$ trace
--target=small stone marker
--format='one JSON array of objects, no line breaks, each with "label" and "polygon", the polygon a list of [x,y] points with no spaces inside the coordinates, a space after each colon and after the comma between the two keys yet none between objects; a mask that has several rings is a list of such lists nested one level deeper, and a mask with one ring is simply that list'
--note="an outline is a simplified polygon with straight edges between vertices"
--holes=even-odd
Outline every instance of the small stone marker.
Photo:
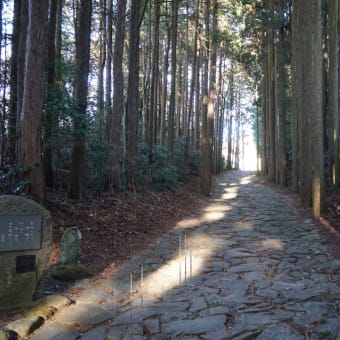
[{"label": "small stone marker", "polygon": [[53,223],[50,214],[44,207],[33,201],[19,196],[9,195],[0,196],[0,313],[9,310],[28,306],[33,303],[33,296],[48,260],[50,255]]},{"label": "small stone marker", "polygon": [[54,278],[61,281],[68,281],[75,280],[87,277],[89,274],[87,270],[84,266],[79,263],[80,249],[81,232],[76,227],[71,227],[66,230],[63,234],[61,241],[61,249],[60,260],[59,264],[55,265],[50,269],[50,273],[52,276]]},{"label": "small stone marker", "polygon": [[81,233],[78,228],[71,227],[66,230],[63,234],[61,241],[61,249],[60,262],[61,264],[74,263],[78,263],[79,260],[80,248]]}]

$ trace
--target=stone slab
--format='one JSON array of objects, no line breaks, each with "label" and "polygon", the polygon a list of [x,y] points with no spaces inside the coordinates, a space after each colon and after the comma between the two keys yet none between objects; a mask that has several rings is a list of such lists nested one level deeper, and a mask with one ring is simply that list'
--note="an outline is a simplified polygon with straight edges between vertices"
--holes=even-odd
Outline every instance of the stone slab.
[{"label": "stone slab", "polygon": [[261,333],[256,339],[259,340],[271,340],[275,339],[276,340],[303,340],[305,339],[304,335],[301,334],[294,329],[287,325],[283,324],[278,324],[270,326]]},{"label": "stone slab", "polygon": [[79,304],[81,305],[73,305],[63,311],[64,312],[56,314],[56,321],[61,323],[70,324],[92,325],[96,325],[113,318],[113,316],[111,312],[103,309],[97,306]]},{"label": "stone slab", "polygon": [[46,340],[50,339],[57,340],[74,340],[78,338],[80,334],[76,329],[69,327],[56,323],[49,323],[35,333],[34,333],[30,339],[31,340]]},{"label": "stone slab", "polygon": [[102,326],[100,327],[94,328],[82,335],[81,339],[84,340],[98,340],[105,339],[106,334],[108,330],[108,327],[104,326]]},{"label": "stone slab", "polygon": [[224,324],[226,320],[226,316],[210,316],[212,317],[198,318],[191,320],[180,320],[167,323],[162,325],[162,332],[167,335],[175,336],[190,335],[196,335],[224,329]]}]

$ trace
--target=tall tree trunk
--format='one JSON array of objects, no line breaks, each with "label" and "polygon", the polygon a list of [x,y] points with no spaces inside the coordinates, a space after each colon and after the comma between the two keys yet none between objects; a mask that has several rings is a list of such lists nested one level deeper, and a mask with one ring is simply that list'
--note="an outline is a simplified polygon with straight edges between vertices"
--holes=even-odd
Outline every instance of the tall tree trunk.
[{"label": "tall tree trunk", "polygon": [[106,60],[106,6],[106,0],[101,0],[99,4],[99,10],[100,14],[99,21],[99,35],[98,48],[99,52],[98,63],[97,88],[97,115],[96,119],[97,125],[97,132],[98,140],[101,144],[104,140],[105,132],[104,126],[105,120],[104,85],[104,75]]},{"label": "tall tree trunk", "polygon": [[163,64],[162,87],[162,93],[161,106],[160,129],[160,143],[163,147],[165,145],[166,133],[166,117],[167,101],[168,79],[169,60],[170,42],[171,44],[170,35],[170,31],[168,27],[167,26],[166,35],[166,41],[164,44],[164,59]]},{"label": "tall tree trunk", "polygon": [[129,72],[128,83],[126,113],[127,143],[127,181],[128,189],[135,192],[137,183],[136,177],[137,169],[137,136],[139,101],[139,42],[140,2],[139,0],[131,0],[130,38],[129,43]]},{"label": "tall tree trunk", "polygon": [[[175,138],[177,138],[181,136],[181,131],[182,121],[181,123],[182,114],[181,109],[182,111],[183,90],[183,53],[178,53],[177,60],[177,74],[176,78],[177,80],[176,89],[177,87],[176,94],[176,106],[175,113],[176,111],[175,118]],[[178,38],[179,41],[181,41],[181,33]],[[182,46],[181,45],[178,49],[178,50],[182,50]]]},{"label": "tall tree trunk", "polygon": [[323,69],[322,64],[322,49],[321,0],[311,0],[311,4],[310,4],[312,12],[311,19],[313,24],[311,33],[312,43],[311,55],[312,63],[312,67],[309,71],[312,73],[311,92],[311,128],[312,174],[312,190],[313,206],[314,216],[319,217],[324,209],[324,175],[323,152],[323,118],[322,95],[322,73]]},{"label": "tall tree trunk", "polygon": [[301,91],[299,94],[301,99],[301,103],[299,109],[299,120],[298,124],[299,128],[299,154],[300,164],[299,175],[300,192],[302,203],[306,206],[312,206],[312,176],[311,141],[311,104],[312,100],[311,95],[311,85],[313,80],[312,73],[312,62],[311,58],[312,52],[312,33],[313,25],[311,17],[312,13],[310,1],[305,0],[298,5],[301,6],[299,14],[300,27],[299,34],[300,32],[301,64],[301,80],[298,78],[301,83]]},{"label": "tall tree trunk", "polygon": [[46,85],[45,78],[46,56],[46,38],[48,15],[48,2],[44,0],[29,0],[29,23],[27,33],[26,48],[24,88],[20,121],[21,132],[20,139],[20,162],[26,167],[32,167],[32,170],[27,170],[27,180],[29,180],[28,192],[37,202],[43,202],[44,198],[44,181],[41,144],[42,140],[42,127],[43,107]]},{"label": "tall tree trunk", "polygon": [[299,124],[300,119],[299,118],[301,110],[301,98],[300,94],[301,86],[301,62],[300,39],[300,4],[298,0],[294,0],[293,5],[292,34],[292,119],[291,124],[292,164],[292,189],[296,194],[299,190],[299,170],[300,166],[299,161],[300,147],[298,133],[299,129],[301,128]]},{"label": "tall tree trunk", "polygon": [[261,79],[262,101],[262,120],[261,124],[262,128],[262,138],[261,159],[261,175],[264,176],[268,175],[268,148],[267,144],[268,136],[268,80],[268,51],[267,46],[268,42],[267,41],[268,37],[266,33],[262,32],[263,39],[262,46],[262,61],[263,59],[262,66],[263,64],[262,71]]},{"label": "tall tree trunk", "polygon": [[[268,128],[269,134],[269,178],[273,181],[275,181],[276,171],[276,132],[275,97],[275,54],[274,35],[274,31],[273,27],[269,27],[268,30],[268,79],[269,83],[268,92],[268,112],[269,124]],[[269,0],[268,4],[269,15],[273,15],[274,9],[273,0]]]},{"label": "tall tree trunk", "polygon": [[18,103],[18,63],[19,41],[20,36],[21,32],[21,13],[22,1],[18,0],[14,0],[14,5],[13,29],[12,38],[11,64],[10,87],[10,103],[9,124],[8,128],[9,148],[8,152],[9,156],[8,158],[10,163],[13,164],[16,162],[17,158],[16,152],[17,132]]},{"label": "tall tree trunk", "polygon": [[168,120],[168,151],[169,149],[171,159],[173,158],[174,136],[175,121],[176,99],[176,82],[177,50],[178,16],[178,0],[173,0],[172,9],[172,28],[171,26],[172,31],[171,38],[171,83],[170,98]]},{"label": "tall tree trunk", "polygon": [[206,32],[204,51],[202,63],[203,63],[202,86],[202,90],[201,88],[203,98],[202,105],[202,129],[201,152],[200,175],[200,185],[201,193],[208,195],[210,194],[209,168],[208,141],[208,114],[209,94],[209,90],[208,86],[209,82],[209,65],[210,43],[210,0],[207,0],[205,6],[205,34]]},{"label": "tall tree trunk", "polygon": [[198,61],[198,39],[199,11],[199,1],[197,0],[196,3],[195,26],[194,42],[193,51],[193,61],[191,77],[190,91],[188,105],[188,111],[186,125],[186,129],[184,134],[186,141],[185,140],[186,145],[185,146],[186,152],[189,147],[190,143],[190,132],[191,122],[193,114],[194,99],[196,80],[196,72]]},{"label": "tall tree trunk", "polygon": [[210,193],[212,189],[212,179],[214,159],[213,145],[214,135],[214,125],[216,104],[217,82],[217,39],[218,19],[217,15],[218,9],[218,0],[213,0],[212,5],[212,30],[211,53],[210,64],[209,91],[208,114],[208,141],[209,171]]},{"label": "tall tree trunk", "polygon": [[151,86],[150,112],[148,124],[147,128],[148,130],[148,137],[149,137],[147,141],[148,145],[148,150],[149,164],[153,164],[153,146],[156,140],[157,133],[156,132],[157,126],[156,122],[157,118],[158,96],[159,86],[159,34],[160,12],[160,4],[159,0],[155,0],[154,6],[153,35],[152,60]]},{"label": "tall tree trunk", "polygon": [[200,94],[201,90],[200,77],[200,71],[202,62],[201,47],[201,43],[200,38],[201,30],[199,26],[198,30],[198,34],[197,59],[197,65],[194,76],[195,78],[195,118],[194,135],[193,140],[195,149],[198,150],[200,149],[201,137],[201,121],[202,103]]},{"label": "tall tree trunk", "polygon": [[[50,0],[50,11],[48,26],[48,32],[47,61],[48,65],[47,74],[47,100],[48,102],[54,99],[55,94],[56,70],[56,48],[55,43],[57,18],[58,2],[57,0]],[[46,186],[51,188],[54,184],[53,163],[53,139],[52,141],[53,132],[57,126],[56,114],[48,104],[47,106],[45,118],[44,131],[45,136],[44,141],[45,142],[44,149],[44,173]]]},{"label": "tall tree trunk", "polygon": [[107,0],[107,14],[106,37],[106,54],[105,77],[105,119],[106,124],[105,131],[105,137],[109,139],[111,122],[112,116],[112,67],[113,45],[113,4],[112,0]]},{"label": "tall tree trunk", "polygon": [[223,90],[224,86],[223,81],[223,60],[222,53],[220,53],[219,63],[218,78],[217,104],[216,106],[217,110],[216,121],[216,134],[214,146],[214,175],[218,175],[221,171],[222,159],[222,153],[223,133],[224,111],[222,104],[223,100]]},{"label": "tall tree trunk", "polygon": [[260,81],[256,80],[255,98],[256,112],[256,175],[259,176],[260,174],[260,129],[260,125],[259,104],[259,95],[258,90],[259,86],[259,82]]},{"label": "tall tree trunk", "polygon": [[18,51],[17,64],[17,128],[16,135],[19,139],[16,140],[17,144],[16,148],[17,156],[18,160],[20,160],[20,128],[21,130],[20,122],[22,111],[23,100],[24,94],[25,74],[26,46],[27,34],[29,23],[28,1],[21,2],[20,21],[20,27]]},{"label": "tall tree trunk", "polygon": [[[276,49],[276,73],[277,77],[275,85],[275,99],[276,115],[278,123],[277,125],[278,135],[277,141],[278,159],[277,169],[278,173],[278,183],[282,186],[286,186],[287,181],[286,140],[286,93],[285,86],[286,82],[285,71],[285,34],[283,24],[279,29],[277,42]],[[284,20],[283,15],[284,3],[282,0],[278,7],[278,13],[280,22]]]},{"label": "tall tree trunk", "polygon": [[235,148],[235,160],[234,165],[235,163],[235,169],[238,170],[240,169],[240,129],[241,122],[240,119],[240,109],[239,105],[241,105],[238,103],[237,113],[236,120],[236,129]]},{"label": "tall tree trunk", "polygon": [[234,70],[232,65],[230,73],[229,88],[229,105],[228,109],[229,109],[228,130],[228,144],[227,157],[227,161],[226,168],[229,170],[233,169],[232,168],[232,140],[233,124],[233,120],[234,100]]},{"label": "tall tree trunk", "polygon": [[114,76],[113,81],[113,94],[112,115],[110,131],[110,143],[111,147],[109,157],[109,172],[108,176],[110,184],[111,191],[119,191],[122,185],[121,180],[121,133],[121,128],[124,111],[124,87],[123,64],[124,45],[125,27],[125,16],[127,1],[125,0],[118,0],[117,17],[113,62],[113,72]]},{"label": "tall tree trunk", "polygon": [[339,8],[338,0],[329,0],[329,10],[328,14],[329,18],[328,34],[329,38],[329,64],[328,81],[329,85],[328,96],[328,110],[329,120],[328,118],[329,125],[328,134],[329,138],[328,142],[330,177],[330,184],[333,185],[339,186],[340,182],[339,175],[339,115],[339,71],[338,67],[339,57],[338,24],[338,14]]},{"label": "tall tree trunk", "polygon": [[86,111],[87,105],[88,83],[90,48],[91,19],[92,9],[92,1],[81,0],[77,11],[76,30],[76,70],[74,91],[75,95],[75,100],[77,104],[77,114],[73,122],[73,141],[71,157],[71,165],[70,180],[68,194],[69,198],[75,199],[79,199],[81,194],[84,172],[85,148]]}]

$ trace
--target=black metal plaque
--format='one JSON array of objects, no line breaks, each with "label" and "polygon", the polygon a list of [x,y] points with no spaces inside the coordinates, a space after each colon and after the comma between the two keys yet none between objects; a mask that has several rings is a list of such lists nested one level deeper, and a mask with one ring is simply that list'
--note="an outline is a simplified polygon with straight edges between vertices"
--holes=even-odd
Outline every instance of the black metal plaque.
[{"label": "black metal plaque", "polygon": [[0,216],[0,252],[9,251],[28,250],[41,249],[42,231],[42,225],[41,216]]},{"label": "black metal plaque", "polygon": [[33,272],[35,271],[36,260],[36,256],[34,255],[25,255],[21,256],[17,256],[16,259],[16,273],[20,273]]}]

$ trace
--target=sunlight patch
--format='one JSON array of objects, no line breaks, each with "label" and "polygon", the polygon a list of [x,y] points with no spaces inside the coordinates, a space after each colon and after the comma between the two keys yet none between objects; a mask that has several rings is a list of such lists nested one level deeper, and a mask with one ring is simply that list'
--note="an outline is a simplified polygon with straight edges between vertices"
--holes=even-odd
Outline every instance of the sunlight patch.
[{"label": "sunlight patch", "polygon": [[203,222],[213,222],[223,220],[225,217],[225,213],[223,212],[214,211],[212,212],[207,212],[203,217]]},{"label": "sunlight patch", "polygon": [[254,228],[252,224],[248,221],[241,221],[237,223],[237,228],[241,230],[252,230]]},{"label": "sunlight patch", "polygon": [[251,183],[251,182],[254,177],[254,175],[250,175],[252,176],[247,176],[241,179],[240,183],[242,184],[240,185],[243,185]]},{"label": "sunlight patch", "polygon": [[238,193],[240,188],[239,186],[235,186],[233,187],[229,187],[224,190],[225,192],[221,197],[222,199],[226,199],[227,200],[236,198],[238,195]]},{"label": "sunlight patch", "polygon": [[238,194],[236,193],[232,193],[233,192],[229,193],[226,193],[222,195],[222,199],[230,200],[231,199],[237,198]]},{"label": "sunlight patch", "polygon": [[189,218],[179,221],[176,225],[176,227],[183,228],[193,228],[198,226],[202,223],[202,219],[200,218]]},{"label": "sunlight patch", "polygon": [[269,248],[279,250],[283,250],[283,244],[281,240],[279,239],[268,239],[260,241],[261,245],[267,248]]},{"label": "sunlight patch", "polygon": [[232,207],[231,207],[227,205],[216,204],[208,206],[205,210],[207,212],[224,212],[232,210]]},{"label": "sunlight patch", "polygon": [[164,264],[158,269],[147,276],[144,281],[140,293],[144,293],[145,301],[146,303],[148,298],[152,299],[155,297],[161,297],[169,291],[178,286],[187,282],[189,283],[191,278],[200,274],[207,260],[207,254],[210,254],[216,250],[216,243],[207,236],[199,235],[195,235],[188,238],[185,244],[182,244],[183,248],[178,250],[178,255],[173,258]]}]

